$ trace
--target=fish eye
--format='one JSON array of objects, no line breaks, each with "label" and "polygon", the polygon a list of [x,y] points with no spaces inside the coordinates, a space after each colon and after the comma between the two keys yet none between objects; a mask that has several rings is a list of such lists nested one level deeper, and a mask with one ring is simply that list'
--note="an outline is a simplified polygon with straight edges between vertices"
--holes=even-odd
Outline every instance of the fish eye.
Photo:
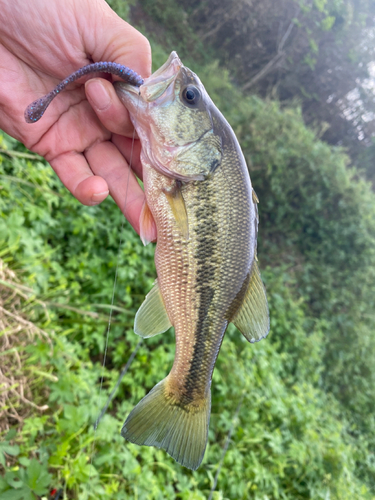
[{"label": "fish eye", "polygon": [[183,98],[186,103],[192,105],[197,104],[199,101],[201,95],[200,92],[195,86],[189,85],[183,90],[182,95]]}]

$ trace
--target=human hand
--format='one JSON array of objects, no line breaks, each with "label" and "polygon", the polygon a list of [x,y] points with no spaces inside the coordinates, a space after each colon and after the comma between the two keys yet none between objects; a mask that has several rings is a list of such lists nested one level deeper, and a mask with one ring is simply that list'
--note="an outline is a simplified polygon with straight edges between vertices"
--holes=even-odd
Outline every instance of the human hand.
[{"label": "human hand", "polygon": [[128,163],[132,155],[131,167],[138,177],[142,178],[139,140],[135,141],[132,154],[133,127],[126,109],[118,98],[110,81],[102,78],[95,78],[84,83],[74,83],[52,102],[42,119],[34,124],[27,124],[24,119],[24,110],[31,102],[52,90],[62,79],[81,67],[97,61],[112,61],[128,66],[144,77],[149,76],[151,68],[151,51],[147,39],[115,14],[103,0],[34,0],[27,2],[20,0],[5,0],[0,8],[0,128],[46,159],[64,184],[81,203],[88,205],[99,204],[110,193],[134,228],[139,233],[139,217],[144,199],[144,195],[133,172],[129,174]]}]

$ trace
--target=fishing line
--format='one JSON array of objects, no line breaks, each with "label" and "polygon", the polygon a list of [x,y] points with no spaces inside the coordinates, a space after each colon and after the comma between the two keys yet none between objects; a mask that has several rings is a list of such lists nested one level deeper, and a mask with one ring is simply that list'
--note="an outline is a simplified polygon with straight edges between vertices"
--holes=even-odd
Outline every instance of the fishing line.
[{"label": "fishing line", "polygon": [[[119,379],[115,387],[112,391],[105,406],[99,414],[94,425],[94,436],[91,446],[90,461],[89,484],[87,497],[88,499],[91,492],[91,484],[93,463],[94,451],[94,447],[96,439],[96,432],[100,421],[104,415],[123,377],[129,368],[141,344],[143,339],[141,339],[133,351],[121,374]],[[107,356],[109,336],[111,325],[115,294],[117,282],[120,256],[123,240],[123,236],[125,221],[125,217],[123,217],[120,233],[120,238],[117,259],[114,282],[112,293],[111,304],[106,335],[104,354],[102,366],[102,372],[99,391],[99,402],[101,399],[102,390],[103,384],[106,360]],[[134,126],[129,164],[123,212],[125,212],[129,187],[129,183],[133,156],[136,130]],[[138,100],[136,111],[135,124],[137,123],[139,104]]]},{"label": "fishing line", "polygon": [[125,366],[121,372],[117,382],[114,388],[108,397],[107,401],[100,414],[97,420],[96,425],[98,426],[100,421],[106,412],[123,378],[127,372],[138,351],[140,347],[143,342],[143,339],[141,338],[132,353],[127,362]]}]

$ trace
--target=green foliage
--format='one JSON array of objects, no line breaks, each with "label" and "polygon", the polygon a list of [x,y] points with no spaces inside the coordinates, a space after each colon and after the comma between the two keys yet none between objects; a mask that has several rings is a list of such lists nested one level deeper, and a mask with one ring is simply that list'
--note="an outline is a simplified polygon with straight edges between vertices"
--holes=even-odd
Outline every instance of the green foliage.
[{"label": "green foliage", "polygon": [[[51,476],[47,471],[47,464],[41,464],[35,459],[30,460],[24,457],[20,459],[20,463],[24,466],[14,471],[10,470],[6,472],[3,478],[0,478],[0,488],[1,498],[4,500],[35,500],[41,495],[47,493],[51,480]],[[9,451],[5,452],[9,454]]]},{"label": "green foliage", "polygon": [[152,41],[156,42],[153,47],[166,47],[171,50],[176,50],[181,58],[193,60],[197,63],[209,63],[213,56],[213,50],[202,41],[199,35],[193,27],[189,13],[180,3],[173,0],[141,0],[137,3],[142,7],[142,17],[135,19],[150,35]]},{"label": "green foliage", "polygon": [[327,16],[321,21],[320,25],[322,30],[324,31],[328,31],[332,28],[334,24],[336,19],[335,16]]},{"label": "green foliage", "polygon": [[107,0],[107,2],[114,11],[123,19],[127,21],[129,21],[131,5],[132,7],[136,2],[136,0]]},{"label": "green foliage", "polygon": [[1,442],[0,443],[0,463],[4,468],[6,463],[5,459],[6,455],[13,456],[17,456],[19,453],[19,446],[17,445],[13,445],[9,442],[16,436],[16,431],[13,429],[6,434],[3,441]]}]

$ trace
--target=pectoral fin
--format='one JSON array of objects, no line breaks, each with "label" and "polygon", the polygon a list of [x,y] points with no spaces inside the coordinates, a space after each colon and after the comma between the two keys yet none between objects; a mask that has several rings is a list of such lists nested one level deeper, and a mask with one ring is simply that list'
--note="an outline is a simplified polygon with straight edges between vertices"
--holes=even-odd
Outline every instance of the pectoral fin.
[{"label": "pectoral fin", "polygon": [[159,287],[157,280],[151,290],[147,295],[144,301],[140,307],[135,317],[134,330],[136,334],[144,338],[148,338],[164,332],[169,329],[172,325],[169,319]]},{"label": "pectoral fin", "polygon": [[177,180],[172,189],[163,189],[171,208],[176,221],[182,234],[185,239],[189,239],[189,233],[188,218],[185,203],[183,196],[181,192],[181,184]]},{"label": "pectoral fin", "polygon": [[140,225],[140,236],[142,241],[145,246],[149,243],[157,240],[157,234],[156,225],[151,212],[145,199],[143,204],[141,212],[139,221]]},{"label": "pectoral fin", "polygon": [[269,331],[269,315],[268,306],[265,289],[262,281],[257,263],[254,261],[249,282],[242,305],[233,317],[232,321],[250,343],[254,343],[266,337]]}]

